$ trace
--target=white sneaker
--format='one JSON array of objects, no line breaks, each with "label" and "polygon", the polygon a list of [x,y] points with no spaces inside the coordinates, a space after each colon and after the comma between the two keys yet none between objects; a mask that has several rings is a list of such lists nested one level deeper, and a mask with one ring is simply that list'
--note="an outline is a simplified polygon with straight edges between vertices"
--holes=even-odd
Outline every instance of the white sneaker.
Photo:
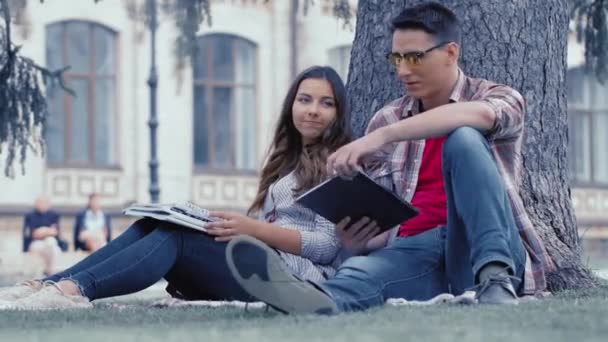
[{"label": "white sneaker", "polygon": [[39,291],[43,285],[36,281],[25,281],[25,282],[9,287],[0,290],[0,304],[6,302],[11,302],[28,296]]},{"label": "white sneaker", "polygon": [[44,287],[39,291],[27,297],[18,300],[13,303],[11,309],[16,310],[53,310],[76,309],[88,309],[93,308],[93,304],[85,296],[72,296],[64,294],[55,283],[46,283]]}]

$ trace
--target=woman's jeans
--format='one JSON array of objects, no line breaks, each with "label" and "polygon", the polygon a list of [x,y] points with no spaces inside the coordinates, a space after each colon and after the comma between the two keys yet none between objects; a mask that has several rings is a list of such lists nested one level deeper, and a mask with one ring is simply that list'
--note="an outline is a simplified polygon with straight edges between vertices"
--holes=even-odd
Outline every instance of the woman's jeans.
[{"label": "woman's jeans", "polygon": [[91,300],[135,293],[152,285],[164,277],[169,283],[168,289],[173,295],[186,299],[230,300],[253,301],[252,297],[245,293],[232,277],[228,268],[225,257],[226,243],[216,242],[213,237],[200,232],[161,221],[150,219],[141,219],[133,224],[122,234],[102,248],[66,270],[41,280],[57,281],[68,279],[76,283],[84,296]]}]

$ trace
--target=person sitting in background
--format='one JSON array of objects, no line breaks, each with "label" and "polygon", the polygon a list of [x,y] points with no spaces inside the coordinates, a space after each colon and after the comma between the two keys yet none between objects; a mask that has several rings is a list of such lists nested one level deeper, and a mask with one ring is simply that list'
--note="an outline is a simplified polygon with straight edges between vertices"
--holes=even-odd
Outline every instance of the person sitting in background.
[{"label": "person sitting in background", "polygon": [[111,225],[109,215],[104,214],[101,209],[100,196],[94,193],[89,196],[87,208],[76,216],[74,230],[74,242],[75,250],[82,250],[91,252],[95,252],[111,240]]},{"label": "person sitting in background", "polygon": [[43,274],[50,275],[57,271],[56,264],[56,259],[61,252],[67,250],[67,243],[60,239],[59,216],[56,212],[49,209],[49,202],[46,197],[41,196],[36,199],[34,210],[26,215],[24,219],[23,234],[23,252],[28,252],[42,258],[44,262]]}]

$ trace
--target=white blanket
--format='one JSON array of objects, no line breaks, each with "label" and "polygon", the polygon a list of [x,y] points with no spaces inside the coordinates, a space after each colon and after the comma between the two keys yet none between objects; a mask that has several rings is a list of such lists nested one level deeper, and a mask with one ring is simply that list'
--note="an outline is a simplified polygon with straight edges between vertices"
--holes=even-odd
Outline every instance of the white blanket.
[{"label": "white blanket", "polygon": [[[255,302],[249,303],[238,301],[186,301],[174,298],[168,298],[153,302],[149,305],[156,308],[179,307],[229,307],[242,308],[246,310],[268,310],[267,304],[260,302]],[[386,304],[392,306],[423,306],[444,304],[473,305],[477,304],[474,291],[468,291],[458,296],[446,293],[441,294],[431,299],[423,301],[410,300],[410,301],[400,298],[391,298],[386,301]],[[519,299],[521,303],[535,300],[538,298],[531,296],[526,296]]]}]

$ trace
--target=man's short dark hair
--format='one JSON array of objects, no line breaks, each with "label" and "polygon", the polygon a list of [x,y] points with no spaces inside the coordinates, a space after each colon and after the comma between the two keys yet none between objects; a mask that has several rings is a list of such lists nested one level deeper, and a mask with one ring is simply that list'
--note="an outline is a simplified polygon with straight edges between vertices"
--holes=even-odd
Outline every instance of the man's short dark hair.
[{"label": "man's short dark hair", "polygon": [[408,7],[392,20],[391,25],[392,33],[399,29],[407,29],[422,30],[435,37],[436,43],[449,42],[455,42],[460,44],[460,26],[459,21],[455,13],[443,5],[436,2],[426,2],[412,7]]}]

